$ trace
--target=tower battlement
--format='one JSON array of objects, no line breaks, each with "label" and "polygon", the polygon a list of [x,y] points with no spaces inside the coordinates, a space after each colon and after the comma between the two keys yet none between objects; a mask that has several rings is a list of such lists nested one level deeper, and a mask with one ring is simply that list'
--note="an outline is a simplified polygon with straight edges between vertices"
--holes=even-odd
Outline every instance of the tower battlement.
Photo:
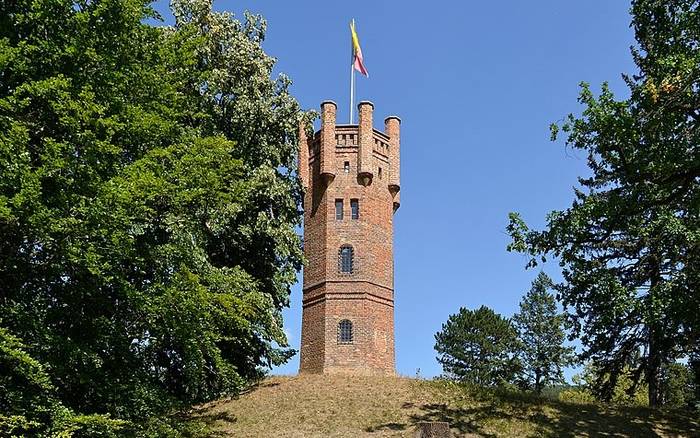
[{"label": "tower battlement", "polygon": [[[388,188],[394,197],[400,191],[400,129],[401,119],[397,116],[389,116],[385,118],[385,128],[383,132],[373,127],[373,114],[374,104],[369,101],[363,101],[358,104],[359,124],[336,124],[336,103],[329,100],[321,103],[321,127],[310,139],[306,133],[306,126],[300,125],[299,132],[300,153],[299,158],[300,177],[305,188],[309,188],[313,170],[313,164],[319,163],[321,178],[327,181],[333,179],[337,173],[337,165],[336,154],[353,153],[358,154],[356,171],[360,184],[368,187],[377,175]],[[395,203],[397,209],[400,204],[398,196]],[[301,163],[309,163],[311,170]]]},{"label": "tower battlement", "polygon": [[304,209],[304,248],[307,264],[304,269],[302,336],[300,372],[376,374],[394,374],[393,279],[393,215],[400,205],[400,118],[393,116],[386,118],[384,132],[373,128],[373,103],[365,101],[358,103],[359,123],[355,125],[336,124],[337,105],[331,101],[321,103],[321,128],[308,138],[306,126],[299,127],[299,175],[305,188]]}]

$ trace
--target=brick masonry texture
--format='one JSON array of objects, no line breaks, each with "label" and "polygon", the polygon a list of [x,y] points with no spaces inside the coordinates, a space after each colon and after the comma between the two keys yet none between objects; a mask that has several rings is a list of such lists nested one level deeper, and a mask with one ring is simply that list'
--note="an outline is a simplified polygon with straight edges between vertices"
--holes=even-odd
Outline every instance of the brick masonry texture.
[{"label": "brick masonry texture", "polygon": [[[300,152],[299,174],[306,189],[304,201],[304,250],[307,261],[303,277],[303,306],[300,373],[343,373],[392,375],[395,371],[394,330],[393,241],[393,215],[399,204],[399,139],[400,119],[390,116],[385,122],[385,132],[375,130],[372,125],[373,104],[364,101],[358,105],[359,125],[336,125],[336,104],[327,100],[321,106],[321,129],[308,139],[303,125],[299,130]],[[339,267],[339,250],[344,245],[352,245],[354,254],[353,273],[341,273]],[[353,343],[339,343],[338,324],[347,319],[353,323]],[[338,198],[343,200],[343,220],[336,220],[335,202]],[[359,200],[359,219],[351,219],[351,200]],[[350,166],[346,172],[345,162]]]}]

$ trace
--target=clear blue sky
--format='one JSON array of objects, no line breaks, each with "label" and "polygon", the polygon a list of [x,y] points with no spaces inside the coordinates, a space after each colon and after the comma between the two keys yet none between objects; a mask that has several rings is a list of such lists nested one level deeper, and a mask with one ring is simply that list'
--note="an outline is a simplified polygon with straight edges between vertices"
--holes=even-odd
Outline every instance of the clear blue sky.
[{"label": "clear blue sky", "polygon": [[[586,175],[585,157],[549,140],[549,124],[581,109],[577,102],[579,81],[590,82],[596,91],[602,81],[609,81],[613,90],[625,96],[621,73],[635,71],[628,48],[634,42],[629,23],[629,2],[604,0],[569,2],[559,0],[455,1],[408,2],[404,1],[217,1],[213,7],[240,15],[246,10],[262,14],[269,23],[264,49],[278,60],[277,71],[286,73],[294,81],[292,92],[304,108],[317,108],[322,100],[331,99],[339,103],[339,122],[347,121],[349,100],[349,20],[354,17],[370,78],[357,77],[358,100],[374,101],[377,129],[386,115],[395,114],[402,118],[401,159],[401,207],[395,216],[395,318],[397,371],[401,374],[431,376],[441,373],[433,348],[435,332],[458,307],[476,308],[483,304],[511,317],[538,271],[524,271],[525,257],[505,251],[509,240],[505,232],[508,211],[519,211],[531,226],[541,227],[549,210],[566,208],[571,202],[577,176]],[[299,349],[301,325],[301,289],[298,283],[293,289],[290,309],[284,311],[286,329],[292,346]],[[295,374],[298,370],[298,355],[273,373]],[[559,279],[557,264],[548,264],[544,271]],[[157,9],[167,12],[167,1],[156,2]]]}]

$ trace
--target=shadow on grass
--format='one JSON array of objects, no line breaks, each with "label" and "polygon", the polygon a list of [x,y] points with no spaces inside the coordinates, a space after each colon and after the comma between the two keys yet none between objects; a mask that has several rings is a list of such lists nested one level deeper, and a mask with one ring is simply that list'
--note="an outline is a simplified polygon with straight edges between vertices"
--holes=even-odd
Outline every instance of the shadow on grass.
[{"label": "shadow on grass", "polygon": [[375,426],[365,428],[365,432],[370,432],[370,433],[374,432],[385,431],[389,430],[392,431],[401,431],[406,429],[408,425],[406,423],[402,423],[390,422],[391,423],[386,423]]},{"label": "shadow on grass", "polygon": [[581,436],[609,436],[623,438],[666,437],[691,437],[700,436],[700,421],[687,412],[658,410],[638,407],[614,407],[568,403],[537,397],[529,394],[500,390],[492,391],[465,388],[444,395],[444,403],[404,404],[402,408],[412,410],[407,423],[386,423],[367,428],[366,432],[389,430],[414,430],[418,423],[442,421],[448,423],[457,436],[474,435],[486,438],[505,436],[513,433],[512,427],[520,424],[529,437],[556,437],[571,438]]},{"label": "shadow on grass", "polygon": [[270,381],[266,379],[262,379],[264,380],[258,381],[253,383],[241,390],[239,394],[230,399],[237,399],[245,395],[253,392],[261,388],[266,388],[279,386],[281,383],[274,381]]},{"label": "shadow on grass", "polygon": [[220,405],[232,400],[236,400],[247,394],[251,393],[259,389],[279,386],[280,382],[271,381],[264,379],[253,383],[241,390],[238,394],[212,402],[192,408],[187,414],[183,416],[182,420],[192,422],[190,423],[200,425],[206,429],[206,436],[219,437],[229,436],[226,432],[221,432],[222,426],[230,425],[238,421],[235,415],[225,410],[216,410],[216,406]]},{"label": "shadow on grass", "polygon": [[221,429],[222,423],[227,425],[237,422],[237,418],[229,412],[225,411],[213,411],[208,407],[199,407],[190,411],[187,415],[186,420],[192,424],[201,426],[206,432],[205,436],[218,437],[222,437],[229,436],[224,432],[220,431]]}]

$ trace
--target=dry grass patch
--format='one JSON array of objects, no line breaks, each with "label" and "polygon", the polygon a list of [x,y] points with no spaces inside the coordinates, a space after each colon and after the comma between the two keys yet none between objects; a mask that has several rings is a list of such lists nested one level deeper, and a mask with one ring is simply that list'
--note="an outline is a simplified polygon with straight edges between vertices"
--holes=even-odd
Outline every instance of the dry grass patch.
[{"label": "dry grass patch", "polygon": [[[357,436],[364,433],[374,436],[394,436],[396,431],[391,428],[392,423],[403,425],[407,419],[406,400],[414,400],[420,391],[415,380],[396,377],[316,376],[307,375],[295,377],[273,377],[266,380],[253,390],[237,399],[221,401],[204,406],[198,415],[210,421],[217,431],[227,436],[276,437]],[[371,427],[385,423],[384,431],[367,432]]]},{"label": "dry grass patch", "polygon": [[324,376],[305,375],[296,377],[272,377],[237,399],[219,401],[201,407],[194,416],[210,424],[217,435],[237,437],[411,437],[417,423],[424,421],[448,421],[456,436],[511,437],[689,437],[700,436],[699,420],[688,413],[659,411],[639,408],[614,408],[592,405],[565,403],[507,391],[491,391],[446,383],[394,377]]}]

